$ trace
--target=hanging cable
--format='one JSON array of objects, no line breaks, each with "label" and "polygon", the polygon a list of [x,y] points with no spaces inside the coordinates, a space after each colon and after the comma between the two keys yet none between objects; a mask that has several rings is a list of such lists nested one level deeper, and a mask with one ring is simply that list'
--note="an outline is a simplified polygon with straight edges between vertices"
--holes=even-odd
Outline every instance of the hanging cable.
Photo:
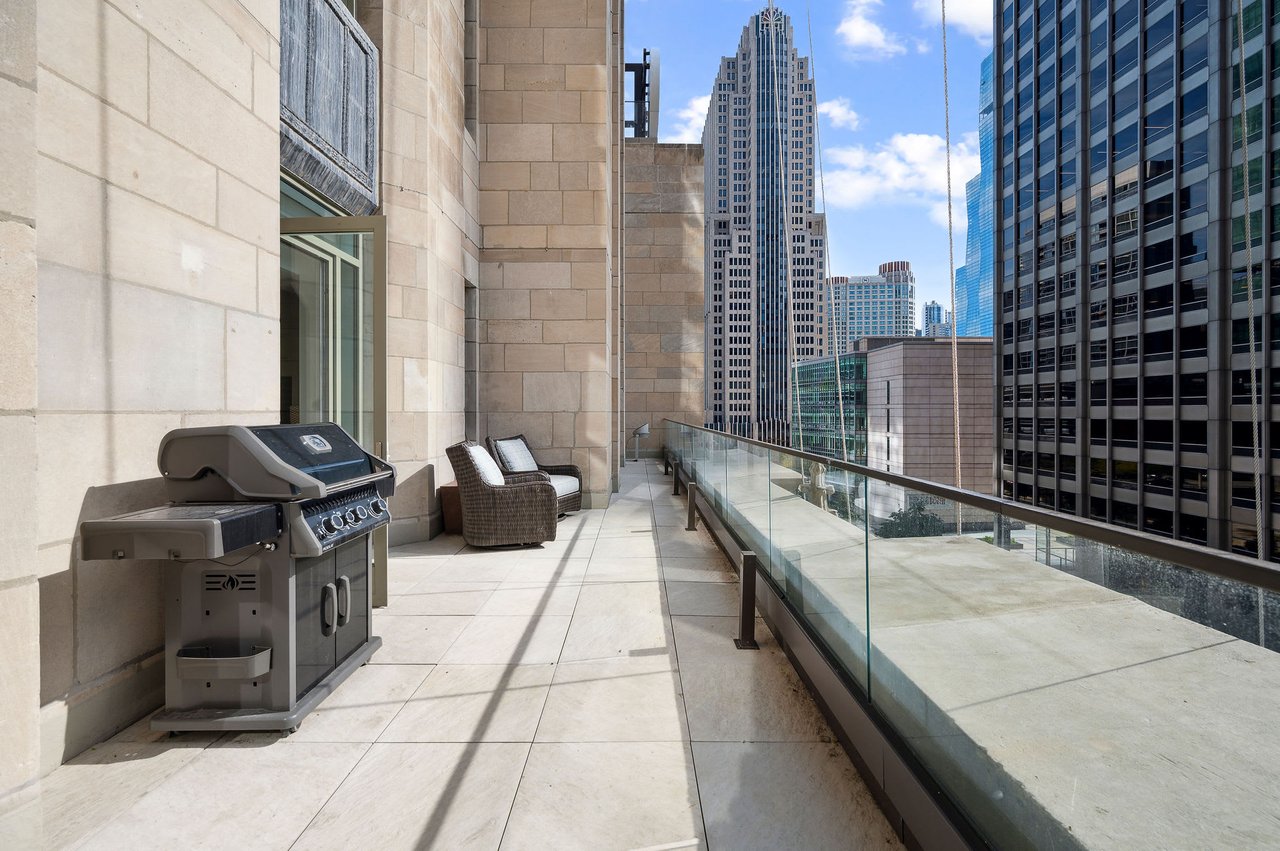
[{"label": "hanging cable", "polygon": [[[847,443],[845,411],[843,395],[840,358],[843,353],[837,350],[834,355],[834,360],[841,456],[843,461],[849,462]],[[825,171],[823,163],[823,150],[821,141],[820,122],[815,114],[814,121],[815,145],[815,167],[818,173],[821,202],[824,215],[827,209],[825,185]],[[814,47],[811,6],[809,0],[806,0],[806,9],[811,77],[814,82],[813,99],[816,106],[818,102],[817,87],[816,53]],[[829,278],[830,268],[829,235],[824,232],[823,253],[823,270]],[[834,322],[835,310],[834,288],[823,283],[822,286],[828,297],[828,315]]]},{"label": "hanging cable", "polygon": [[[944,115],[946,162],[947,226],[948,234],[950,300],[952,317],[951,330],[951,359],[955,487],[963,488],[960,440],[960,398],[958,380],[958,344],[956,332],[956,299],[955,276],[951,133],[950,122],[949,76],[946,7],[946,0],[941,0],[942,55],[944,94]],[[962,534],[963,528],[960,503],[955,502],[956,534]]]},{"label": "hanging cable", "polygon": [[1240,121],[1242,148],[1242,160],[1244,231],[1246,250],[1247,319],[1248,329],[1251,426],[1255,507],[1255,540],[1258,559],[1264,558],[1263,533],[1262,470],[1256,327],[1256,309],[1254,287],[1251,211],[1251,191],[1249,172],[1250,166],[1248,140],[1247,97],[1247,83],[1243,13],[1244,0],[1237,0],[1236,32],[1239,54],[1238,71],[1240,90]]}]

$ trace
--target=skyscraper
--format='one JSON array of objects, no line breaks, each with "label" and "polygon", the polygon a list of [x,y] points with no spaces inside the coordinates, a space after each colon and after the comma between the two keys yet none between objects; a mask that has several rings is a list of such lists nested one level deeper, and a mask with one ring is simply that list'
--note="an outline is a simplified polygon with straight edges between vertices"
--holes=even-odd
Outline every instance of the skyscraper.
[{"label": "skyscraper", "polygon": [[908,261],[892,261],[880,265],[878,274],[874,275],[831,278],[824,280],[818,296],[817,312],[822,354],[826,356],[842,354],[850,350],[854,342],[864,337],[877,336],[898,337],[913,336],[915,332],[915,278]]},{"label": "skyscraper", "polygon": [[771,6],[752,17],[744,29],[736,54],[722,58],[713,91],[703,137],[706,173],[706,405],[712,425],[734,433],[787,444],[792,411],[791,364],[819,355],[814,301],[825,272],[825,216],[815,212],[815,93],[809,60],[798,55],[789,17]]},{"label": "skyscraper", "polygon": [[[1002,494],[1019,500],[1225,549],[1278,557],[1277,520],[1267,509],[1260,531],[1255,520],[1251,360],[1256,360],[1262,399],[1280,378],[1271,354],[1278,327],[1270,302],[1256,302],[1255,353],[1250,354],[1250,300],[1280,285],[1280,205],[1262,175],[1275,172],[1273,132],[1280,130],[1274,62],[1280,19],[1269,4],[1246,2],[1244,11],[1249,199],[1245,199],[1238,47],[1231,5],[1204,0],[1039,4],[1002,0],[996,5],[998,217],[998,460]],[[1263,455],[1262,501],[1274,509],[1279,481],[1268,460],[1277,449],[1271,406],[1260,406]],[[1251,215],[1254,292],[1247,287],[1246,202]]]},{"label": "skyscraper", "polygon": [[978,132],[981,169],[966,185],[967,227],[965,265],[956,270],[955,316],[954,327],[958,336],[992,336],[993,330],[994,229],[995,207],[994,189],[995,175],[995,124],[993,67],[994,54],[988,56],[982,61],[979,91],[979,111]]},{"label": "skyscraper", "polygon": [[953,318],[951,312],[936,301],[932,300],[924,304],[922,312],[921,337],[951,337],[953,326]]}]

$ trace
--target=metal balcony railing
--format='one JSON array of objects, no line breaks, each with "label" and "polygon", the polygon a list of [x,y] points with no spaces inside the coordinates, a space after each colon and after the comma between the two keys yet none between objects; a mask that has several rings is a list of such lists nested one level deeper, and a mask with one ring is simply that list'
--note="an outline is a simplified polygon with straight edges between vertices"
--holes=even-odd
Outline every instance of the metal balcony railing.
[{"label": "metal balcony railing", "polygon": [[1273,792],[1280,773],[1280,734],[1273,724],[1280,686],[1280,571],[1263,562],[668,420],[666,453],[694,506],[728,551],[746,565],[741,646],[750,646],[754,603],[815,693],[841,739],[903,836],[928,847],[985,846],[1004,848],[1258,847],[1280,844],[1280,800]]}]

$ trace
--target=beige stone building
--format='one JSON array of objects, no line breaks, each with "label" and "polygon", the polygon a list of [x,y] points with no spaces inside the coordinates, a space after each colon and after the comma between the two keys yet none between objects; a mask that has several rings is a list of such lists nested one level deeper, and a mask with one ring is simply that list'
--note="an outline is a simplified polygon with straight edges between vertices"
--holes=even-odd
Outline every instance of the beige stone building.
[{"label": "beige stone building", "polygon": [[[699,145],[659,145],[648,139],[628,139],[625,144],[624,257],[626,288],[624,439],[645,422],[651,424],[651,435],[640,439],[640,456],[659,454],[663,442],[662,423],[665,417],[701,425],[704,420],[704,347],[703,148]],[[626,447],[627,457],[634,457],[634,439]]]},{"label": "beige stone building", "polygon": [[0,284],[8,306],[0,348],[0,445],[10,530],[0,545],[0,721],[0,796],[20,788],[161,704],[163,668],[160,573],[154,561],[82,562],[76,540],[78,523],[163,501],[156,465],[157,442],[170,429],[201,424],[336,420],[399,469],[391,543],[421,540],[440,530],[437,486],[453,479],[444,448],[462,439],[524,432],[542,459],[582,465],[588,506],[607,505],[626,436],[639,421],[702,417],[702,255],[701,162],[685,147],[622,143],[622,0],[360,0],[353,11],[340,0],[40,0],[9,4],[0,21],[3,176],[0,180]]},{"label": "beige stone building", "polygon": [[[869,338],[857,342],[855,350],[866,354],[867,467],[948,485],[956,485],[956,456],[951,339],[936,338]],[[994,494],[995,481],[993,417],[994,383],[991,338],[960,338],[956,342],[960,412],[960,485],[967,490]],[[880,499],[872,499],[872,516],[883,518],[907,504],[906,496],[899,487],[879,486]]]}]

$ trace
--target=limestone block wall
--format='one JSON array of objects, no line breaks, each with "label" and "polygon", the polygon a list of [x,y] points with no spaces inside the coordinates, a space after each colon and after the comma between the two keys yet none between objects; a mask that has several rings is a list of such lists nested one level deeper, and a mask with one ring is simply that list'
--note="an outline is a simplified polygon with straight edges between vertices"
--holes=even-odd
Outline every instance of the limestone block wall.
[{"label": "limestone block wall", "polygon": [[[953,406],[950,340],[938,339],[889,345],[869,351],[867,363],[868,466],[950,485],[955,484]],[[994,493],[993,465],[994,449],[994,363],[991,339],[971,338],[957,341],[960,394],[961,472],[963,488],[984,493]]]},{"label": "limestone block wall", "polygon": [[634,441],[628,437],[639,424],[650,422],[651,436],[641,440],[641,454],[659,454],[663,440],[662,425],[665,417],[702,425],[704,418],[704,183],[703,148],[699,145],[656,144],[653,139],[626,139],[624,216],[625,220],[625,404],[623,434],[628,454],[634,451]]},{"label": "limestone block wall", "polygon": [[0,636],[5,651],[0,660],[0,798],[35,779],[39,765],[39,707],[40,681],[37,537],[28,520],[32,515],[30,486],[37,481],[36,426],[37,389],[36,158],[36,123],[37,77],[35,44],[36,18],[33,4],[12,4],[0,20],[0,111],[6,118],[0,125],[0,149],[5,165],[0,175],[0,297],[5,305],[4,333],[0,335],[0,470],[9,482],[0,495],[0,515],[12,520],[0,542]]},{"label": "limestone block wall", "polygon": [[478,318],[480,436],[525,433],[544,462],[577,464],[584,469],[586,505],[605,505],[612,488],[613,386],[617,358],[610,330],[615,238],[612,209],[615,202],[612,106],[617,76],[614,40],[616,3],[599,0],[481,0],[479,40],[479,216],[482,232]]},{"label": "limestone block wall", "polygon": [[465,127],[465,5],[463,0],[371,0],[357,4],[359,20],[380,51],[382,91],[381,212],[386,216],[388,232],[388,458],[396,465],[399,478],[393,504],[392,544],[421,540],[441,530],[436,487],[452,479],[444,449],[465,438],[465,286],[479,280],[478,155],[475,139]]},{"label": "limestone block wall", "polygon": [[[24,38],[4,41],[4,63],[30,59],[34,67],[33,122],[5,120],[4,138],[37,127],[28,169],[6,160],[5,182],[34,173],[34,186],[15,222],[36,221],[37,314],[6,326],[4,346],[17,345],[34,365],[34,382],[2,391],[3,407],[18,409],[35,446],[22,463],[38,467],[25,513],[34,525],[19,557],[0,568],[0,589],[6,589],[12,564],[39,574],[38,632],[21,606],[7,607],[2,630],[39,634],[39,657],[28,668],[39,671],[40,765],[46,771],[162,703],[160,565],[152,562],[80,562],[76,537],[78,522],[152,504],[163,499],[155,463],[159,440],[168,429],[216,422],[278,422],[279,302],[279,8],[272,0],[243,4],[201,0],[43,0],[8,8],[36,8],[37,24]],[[0,789],[28,770],[13,768],[0,733]],[[6,68],[5,80],[32,78]],[[1,701],[12,699],[7,675]],[[17,716],[4,707],[5,728]]]}]

